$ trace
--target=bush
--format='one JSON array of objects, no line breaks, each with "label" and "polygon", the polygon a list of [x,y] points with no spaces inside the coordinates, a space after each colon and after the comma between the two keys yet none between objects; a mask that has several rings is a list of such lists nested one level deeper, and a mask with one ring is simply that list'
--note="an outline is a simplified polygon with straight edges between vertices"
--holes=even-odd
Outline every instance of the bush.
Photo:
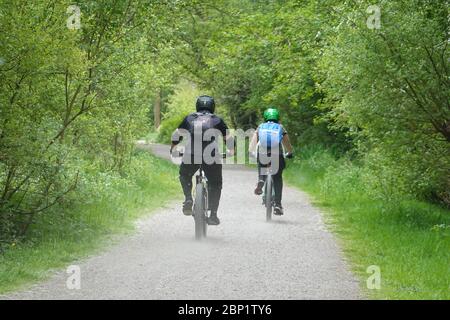
[{"label": "bush", "polygon": [[130,164],[121,174],[111,171],[98,174],[94,172],[84,175],[76,196],[72,194],[70,204],[66,201],[51,208],[44,214],[37,214],[34,221],[24,239],[20,242],[3,243],[3,251],[0,255],[0,294],[15,289],[20,285],[29,282],[37,281],[50,274],[48,270],[64,267],[72,261],[85,257],[100,247],[110,244],[112,235],[127,232],[133,229],[137,218],[149,213],[152,209],[160,207],[166,201],[180,194],[179,185],[177,178],[177,167],[165,160],[154,157],[147,152],[137,151],[130,160]]},{"label": "bush", "polygon": [[441,207],[415,199],[402,188],[395,188],[398,177],[392,177],[387,166],[383,175],[379,175],[384,163],[380,163],[376,170],[368,164],[368,159],[357,164],[346,157],[335,159],[329,151],[317,148],[303,151],[302,156],[289,166],[285,176],[289,182],[315,195],[315,202],[324,207],[329,225],[343,241],[342,245],[353,263],[353,271],[360,276],[361,282],[365,284],[367,277],[366,268],[371,265],[379,265],[382,270],[382,288],[367,293],[369,297],[385,299],[449,299],[448,263],[450,256],[450,218],[449,211]]},{"label": "bush", "polygon": [[359,152],[367,155],[365,161],[371,170],[373,186],[387,197],[394,193],[407,193],[419,199],[438,200],[450,206],[450,181],[448,172],[450,161],[448,155],[450,136],[448,98],[448,8],[444,1],[384,1],[383,6],[383,27],[379,30],[369,30],[364,15],[370,1],[361,1],[356,4],[341,3],[336,12],[350,12],[353,23],[343,23],[337,28],[330,30],[330,40],[319,63],[323,76],[322,86],[326,95],[325,106],[333,111],[328,115],[333,118],[337,126],[348,129],[360,144]]},{"label": "bush", "polygon": [[179,83],[174,92],[169,98],[169,102],[160,127],[158,130],[158,141],[164,143],[170,143],[172,134],[186,116],[195,110],[195,104],[197,99],[201,94],[197,87],[190,82],[184,80]]},{"label": "bush", "polygon": [[158,136],[157,141],[162,143],[166,143],[167,144],[171,142],[171,138],[173,133],[177,128],[183,120],[186,115],[182,114],[179,115],[171,117],[163,120],[158,130]]}]

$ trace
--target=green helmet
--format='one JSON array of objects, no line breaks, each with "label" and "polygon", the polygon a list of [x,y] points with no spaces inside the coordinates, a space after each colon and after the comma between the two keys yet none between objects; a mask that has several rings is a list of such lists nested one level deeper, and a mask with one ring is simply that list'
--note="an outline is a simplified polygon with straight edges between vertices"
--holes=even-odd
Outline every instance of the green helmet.
[{"label": "green helmet", "polygon": [[274,107],[270,107],[265,111],[263,116],[265,121],[279,121],[280,115],[279,116],[279,111],[275,108]]}]

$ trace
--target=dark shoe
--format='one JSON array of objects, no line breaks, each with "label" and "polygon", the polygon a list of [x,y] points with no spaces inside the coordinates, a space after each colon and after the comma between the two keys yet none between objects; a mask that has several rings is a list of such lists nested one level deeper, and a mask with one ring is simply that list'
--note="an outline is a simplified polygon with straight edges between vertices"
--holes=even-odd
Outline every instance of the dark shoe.
[{"label": "dark shoe", "polygon": [[264,181],[259,181],[257,184],[257,185],[254,191],[255,195],[261,195],[263,193]]},{"label": "dark shoe", "polygon": [[183,208],[182,210],[184,215],[188,216],[192,216],[193,212],[192,209],[193,205],[193,201],[191,200],[186,200],[183,204]]},{"label": "dark shoe", "polygon": [[220,224],[220,221],[218,217],[216,216],[218,215],[212,215],[208,218],[207,222],[209,226],[210,225],[215,226]]},{"label": "dark shoe", "polygon": [[281,216],[284,214],[284,211],[281,205],[275,205],[274,210],[274,215]]}]

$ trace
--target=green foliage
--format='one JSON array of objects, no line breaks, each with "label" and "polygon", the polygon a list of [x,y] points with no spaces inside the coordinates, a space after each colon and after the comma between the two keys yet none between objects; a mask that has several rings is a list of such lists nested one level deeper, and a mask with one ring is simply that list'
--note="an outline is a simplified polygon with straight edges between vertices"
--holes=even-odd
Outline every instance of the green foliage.
[{"label": "green foliage", "polygon": [[450,86],[448,74],[448,1],[382,1],[377,4],[381,11],[381,29],[370,28],[367,22],[370,16],[367,10],[373,3],[369,1],[330,1],[309,0],[300,2],[296,1],[221,1],[215,7],[210,0],[194,6],[191,19],[184,22],[191,38],[179,37],[183,50],[180,56],[198,82],[211,89],[225,107],[233,126],[242,128],[255,127],[261,120],[262,110],[273,104],[281,110],[282,120],[295,144],[301,149],[307,146],[319,144],[332,149],[338,153],[349,151],[364,159],[374,175],[380,176],[381,188],[409,194],[419,198],[449,204],[449,137]]},{"label": "green foliage", "polygon": [[177,167],[166,161],[151,156],[146,152],[138,151],[122,174],[99,174],[95,172],[84,176],[81,193],[82,201],[75,204],[62,204],[51,208],[44,214],[35,215],[35,223],[30,227],[26,240],[19,243],[14,242],[8,245],[7,250],[0,257],[0,293],[5,293],[30,282],[35,282],[52,275],[48,270],[65,267],[74,260],[85,257],[93,251],[111,244],[113,234],[122,234],[134,229],[136,219],[149,213],[180,193],[177,175]]},{"label": "green foliage", "polygon": [[[385,194],[380,195],[381,190],[372,188],[370,181],[379,179],[363,166],[356,166],[345,158],[337,159],[328,152],[317,148],[308,148],[301,157],[288,167],[286,174],[289,183],[296,185],[314,195],[316,203],[326,209],[329,227],[343,240],[344,249],[352,261],[353,269],[361,278],[362,288],[371,298],[388,299],[450,299],[449,291],[448,262],[450,258],[450,218],[448,210],[398,194],[387,198]],[[366,281],[369,275],[366,271],[370,265],[381,266],[381,290],[367,290]]]},{"label": "green foliage", "polygon": [[158,130],[158,142],[169,144],[171,143],[171,138],[173,133],[178,127],[180,125],[184,118],[187,114],[183,115],[184,114],[179,114],[179,115],[169,118],[165,119],[161,124],[160,128]]},{"label": "green foliage", "polygon": [[171,143],[171,138],[173,133],[187,115],[195,111],[196,100],[202,93],[195,85],[185,80],[182,80],[175,89],[173,94],[169,97],[169,101],[166,108],[167,109],[163,116],[163,120],[159,129],[158,130],[158,141],[165,143]]},{"label": "green foliage", "polygon": [[[127,1],[88,1],[80,4],[81,15],[81,29],[71,30],[67,28],[69,0],[35,2],[23,1],[0,1],[1,30],[0,37],[0,57],[2,61],[0,68],[0,243],[6,245],[25,236],[36,215],[47,211],[53,206],[77,198],[85,181],[92,174],[98,174],[99,181],[113,172],[123,172],[129,164],[135,141],[148,124],[148,116],[153,89],[168,83],[169,76],[156,78],[163,66],[167,64],[169,46],[159,49],[172,29],[170,13],[176,4],[171,2]],[[165,74],[170,75],[170,70],[166,69]]]},{"label": "green foliage", "polygon": [[[448,206],[450,202],[449,152],[450,132],[450,97],[448,41],[449,30],[448,1],[422,0],[379,1],[381,29],[370,29],[367,24],[369,1],[308,0],[266,1],[241,0],[83,1],[79,4],[82,15],[80,30],[68,30],[67,24],[69,0],[31,1],[0,1],[0,142],[0,249],[25,238],[28,231],[46,227],[36,224],[55,207],[67,210],[102,197],[113,188],[131,188],[135,181],[145,182],[129,172],[134,160],[134,142],[150,128],[153,101],[157,95],[162,96],[163,119],[157,139],[166,143],[185,115],[194,110],[195,100],[203,88],[216,97],[219,112],[232,127],[246,129],[256,126],[262,119],[262,111],[273,105],[281,110],[281,119],[302,158],[289,172],[308,189],[312,182],[314,191],[329,199],[345,226],[355,226],[355,237],[371,236],[370,249],[393,240],[394,231],[402,235],[400,243],[417,245],[417,250],[411,249],[411,259],[415,261],[427,250],[442,254],[448,223],[441,210],[419,201],[436,202]],[[440,260],[434,256],[421,265],[441,275]],[[437,288],[432,279],[421,284],[425,288]],[[430,222],[443,222],[444,228],[430,226]],[[406,255],[397,255],[396,262],[403,263]],[[367,255],[362,246],[357,248],[360,256]],[[356,202],[361,208],[347,206]],[[403,278],[407,285],[413,278]]]},{"label": "green foliage", "polygon": [[[200,40],[190,41],[181,38],[183,51],[191,50],[191,55],[183,60],[190,66],[191,75],[203,86],[212,90],[220,105],[224,105],[232,126],[246,129],[254,127],[262,121],[262,113],[269,105],[276,105],[281,111],[282,122],[291,134],[292,140],[302,146],[318,143],[331,146],[336,145],[343,149],[347,149],[349,143],[340,130],[329,130],[325,119],[318,125],[315,120],[325,112],[315,106],[323,99],[322,93],[316,89],[317,85],[315,79],[317,61],[321,47],[318,35],[323,27],[316,13],[326,15],[312,4],[293,1],[274,2],[226,1],[220,3],[222,9],[218,10],[207,1],[195,9],[192,17],[196,20],[191,26]],[[201,29],[194,26],[201,25]]]},{"label": "green foliage", "polygon": [[335,120],[337,126],[348,128],[359,142],[360,152],[367,155],[370,168],[383,179],[383,188],[412,194],[429,199],[438,198],[448,203],[450,157],[448,157],[450,136],[449,125],[450,110],[449,101],[450,89],[447,71],[449,58],[447,47],[448,41],[448,3],[437,1],[384,1],[380,4],[382,11],[382,25],[380,30],[370,30],[365,24],[365,11],[370,1],[362,1],[354,8],[344,4],[337,7],[337,14],[346,12],[345,21],[331,31],[321,64],[323,75],[322,87],[327,96],[327,105],[333,109],[329,116]]}]

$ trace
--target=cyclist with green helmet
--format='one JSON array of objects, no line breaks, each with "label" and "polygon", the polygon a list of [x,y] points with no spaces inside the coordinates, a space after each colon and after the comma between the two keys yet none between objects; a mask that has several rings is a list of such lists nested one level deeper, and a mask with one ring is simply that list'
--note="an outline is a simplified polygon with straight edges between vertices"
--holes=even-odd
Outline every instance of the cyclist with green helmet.
[{"label": "cyclist with green helmet", "polygon": [[[259,125],[253,136],[250,146],[250,153],[257,151],[258,167],[258,182],[254,191],[257,196],[262,194],[265,181],[267,175],[262,173],[262,168],[270,166],[275,167],[273,163],[277,161],[276,169],[273,173],[273,179],[275,196],[274,199],[275,203],[274,210],[274,215],[283,215],[284,211],[281,203],[282,199],[283,179],[282,175],[285,168],[285,154],[288,159],[293,158],[293,148],[287,132],[281,124],[279,112],[275,107],[270,107],[264,113],[264,123]],[[262,161],[261,158],[268,158],[271,162]]]}]

